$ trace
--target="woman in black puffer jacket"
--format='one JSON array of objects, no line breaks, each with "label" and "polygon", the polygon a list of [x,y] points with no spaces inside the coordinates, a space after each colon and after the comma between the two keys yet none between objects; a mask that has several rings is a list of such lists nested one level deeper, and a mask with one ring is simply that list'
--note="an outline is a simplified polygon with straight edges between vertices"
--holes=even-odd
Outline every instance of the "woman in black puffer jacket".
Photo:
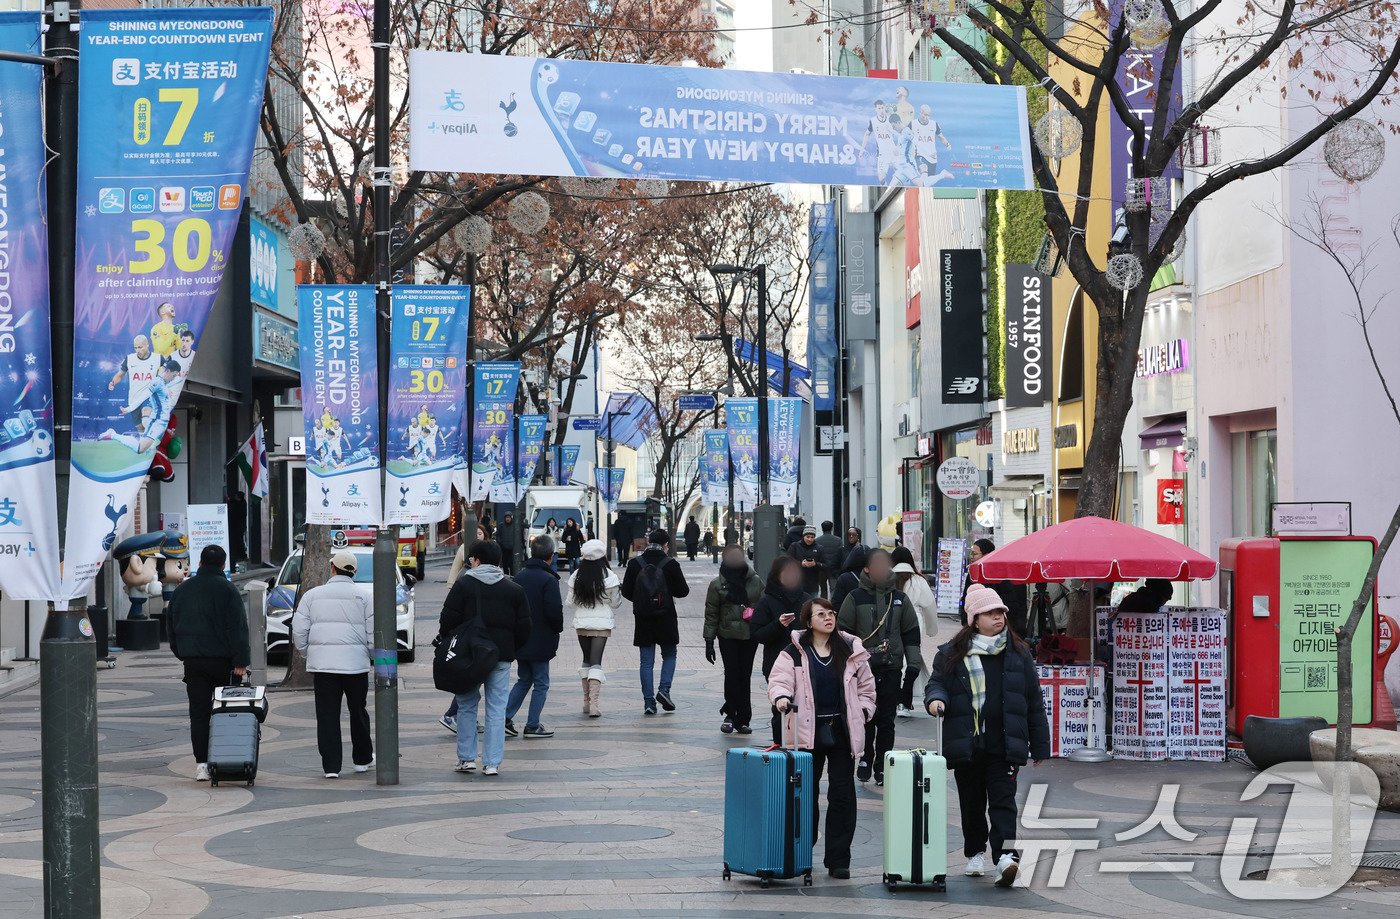
[{"label": "woman in black puffer jacket", "polygon": [[1015,799],[1019,769],[1030,759],[1037,764],[1050,756],[1050,735],[1034,658],[1028,646],[1007,627],[1007,607],[994,589],[976,583],[969,587],[965,601],[967,624],[951,641],[941,647],[930,670],[925,697],[926,709],[934,716],[945,716],[944,755],[953,770],[959,796],[968,877],[987,873],[984,850],[990,840],[996,885],[1008,888],[1017,876],[1019,853],[1004,846],[1016,836],[1018,819]]},{"label": "woman in black puffer jacket", "polygon": [[[768,679],[775,661],[792,642],[792,632],[801,629],[800,616],[801,608],[813,595],[802,590],[803,571],[798,561],[790,556],[777,556],[769,572],[763,595],[755,606],[750,626],[753,637],[758,640],[762,648],[762,671],[764,678]],[[780,746],[782,742],[782,717],[774,707],[772,718],[774,744]]]}]

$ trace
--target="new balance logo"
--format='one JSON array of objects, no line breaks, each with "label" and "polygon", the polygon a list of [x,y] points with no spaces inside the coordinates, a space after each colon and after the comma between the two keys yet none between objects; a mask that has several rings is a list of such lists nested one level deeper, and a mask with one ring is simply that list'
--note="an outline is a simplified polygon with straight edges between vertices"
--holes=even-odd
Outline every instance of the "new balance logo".
[{"label": "new balance logo", "polygon": [[969,395],[977,393],[980,389],[981,382],[979,377],[957,377],[951,382],[947,390],[947,395]]}]

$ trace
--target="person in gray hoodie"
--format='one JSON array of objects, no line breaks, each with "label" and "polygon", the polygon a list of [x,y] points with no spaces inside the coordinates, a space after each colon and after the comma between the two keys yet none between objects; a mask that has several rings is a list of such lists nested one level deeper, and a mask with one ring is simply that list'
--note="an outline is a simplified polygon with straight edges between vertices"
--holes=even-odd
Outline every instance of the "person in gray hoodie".
[{"label": "person in gray hoodie", "polygon": [[352,551],[343,549],[331,555],[332,577],[325,583],[304,593],[292,620],[293,643],[306,660],[306,669],[313,677],[318,746],[325,778],[338,778],[342,767],[343,745],[340,720],[342,696],[349,710],[352,747],[352,762],[357,773],[366,772],[374,763],[372,735],[366,706],[373,634],[373,609],[369,598],[354,581],[358,560]]}]

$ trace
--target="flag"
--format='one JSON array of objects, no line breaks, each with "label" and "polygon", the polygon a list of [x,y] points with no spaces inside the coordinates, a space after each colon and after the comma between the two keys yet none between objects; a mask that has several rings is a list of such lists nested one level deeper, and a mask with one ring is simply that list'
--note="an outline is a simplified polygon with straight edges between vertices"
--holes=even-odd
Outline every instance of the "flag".
[{"label": "flag", "polygon": [[246,490],[251,497],[266,499],[268,495],[268,469],[263,426],[260,422],[254,429],[247,441],[243,444],[235,459],[246,485]]}]

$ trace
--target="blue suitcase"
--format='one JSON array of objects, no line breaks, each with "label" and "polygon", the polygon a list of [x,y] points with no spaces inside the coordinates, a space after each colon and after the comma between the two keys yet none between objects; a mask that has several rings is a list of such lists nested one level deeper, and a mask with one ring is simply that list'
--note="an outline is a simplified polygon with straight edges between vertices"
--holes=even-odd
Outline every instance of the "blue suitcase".
[{"label": "blue suitcase", "polygon": [[811,753],[789,749],[731,748],[728,752],[726,762],[723,879],[729,880],[732,872],[758,877],[766,889],[772,879],[790,879],[802,874],[805,886],[811,886],[815,836],[813,814],[815,786]]}]

